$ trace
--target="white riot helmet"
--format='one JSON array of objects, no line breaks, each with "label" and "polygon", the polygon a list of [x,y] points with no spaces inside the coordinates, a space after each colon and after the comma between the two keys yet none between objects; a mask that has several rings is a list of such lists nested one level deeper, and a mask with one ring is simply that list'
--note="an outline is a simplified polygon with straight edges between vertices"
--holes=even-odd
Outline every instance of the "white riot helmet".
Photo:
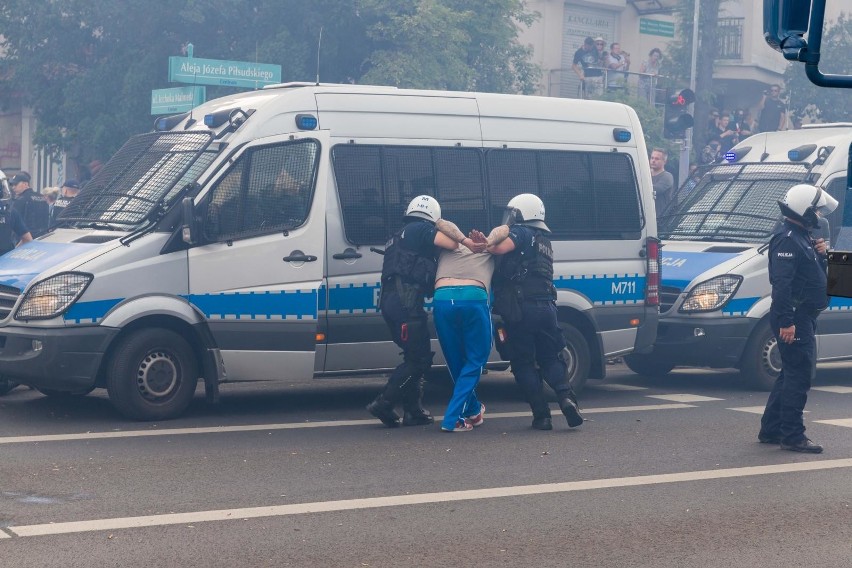
[{"label": "white riot helmet", "polygon": [[529,226],[549,232],[551,231],[544,222],[545,216],[545,208],[541,199],[537,196],[533,194],[519,194],[510,200],[508,204],[504,215],[503,224],[510,226],[515,223]]},{"label": "white riot helmet", "polygon": [[789,189],[783,199],[777,201],[784,216],[795,220],[810,228],[819,228],[819,217],[825,217],[836,209],[838,202],[830,195],[819,188],[808,184],[797,184]]},{"label": "white riot helmet", "polygon": [[7,177],[5,173],[0,169],[0,199],[7,199],[11,198],[11,191]]},{"label": "white riot helmet", "polygon": [[405,212],[404,217],[411,217],[423,219],[434,223],[441,218],[441,208],[437,200],[430,196],[426,195],[421,195],[414,198],[409,204]]}]

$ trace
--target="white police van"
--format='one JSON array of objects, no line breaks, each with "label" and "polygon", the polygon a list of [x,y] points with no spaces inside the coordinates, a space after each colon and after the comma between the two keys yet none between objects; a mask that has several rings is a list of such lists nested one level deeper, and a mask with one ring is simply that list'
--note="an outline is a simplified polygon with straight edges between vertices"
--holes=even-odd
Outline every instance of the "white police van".
[{"label": "white police van", "polygon": [[390,370],[401,360],[377,308],[382,257],[374,252],[400,226],[405,205],[417,194],[431,194],[441,202],[444,216],[464,229],[489,229],[500,222],[506,203],[517,193],[534,192],[545,201],[554,246],[560,320],[573,357],[568,373],[579,388],[588,376],[603,377],[606,357],[651,347],[656,330],[659,251],[648,162],[640,123],[630,107],[611,103],[477,93],[417,91],[368,86],[285,84],[207,102],[189,113],[157,120],[155,131],[131,138],[61,215],[58,229],[0,258],[0,376],[54,395],[79,395],[103,386],[120,412],[135,419],[162,419],[180,415],[191,401],[199,377],[203,378],[209,399],[216,399],[221,381],[296,380]]},{"label": "white police van", "polygon": [[[803,182],[817,185],[837,200],[840,206],[828,218],[829,233],[824,235],[831,248],[848,251],[851,244],[842,220],[847,187],[847,172],[852,124],[823,124],[792,131],[761,133],[742,141],[730,151],[724,163],[708,167],[694,187],[681,186],[671,207],[660,216],[659,231],[663,243],[661,313],[657,340],[651,353],[626,356],[625,363],[638,374],[663,375],[677,366],[697,366],[740,369],[743,380],[760,389],[770,389],[780,370],[780,355],[767,319],[772,296],[768,276],[767,244],[780,218],[779,201],[791,186]],[[818,361],[828,361],[852,358],[852,300],[833,297],[827,310],[817,320]]]}]

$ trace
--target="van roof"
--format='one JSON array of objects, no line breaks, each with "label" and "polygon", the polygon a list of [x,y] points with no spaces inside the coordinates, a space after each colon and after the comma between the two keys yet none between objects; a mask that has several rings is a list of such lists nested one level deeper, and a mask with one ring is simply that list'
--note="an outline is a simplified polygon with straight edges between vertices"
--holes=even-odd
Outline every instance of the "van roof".
[{"label": "van roof", "polygon": [[[835,160],[834,155],[842,155],[844,163],[844,169],[848,149],[852,140],[852,123],[833,123],[831,124],[810,125],[806,128],[775,132],[760,133],[749,137],[737,144],[731,151],[735,152],[750,148],[747,154],[739,159],[737,163],[749,162],[800,163],[790,159],[788,152],[800,147],[813,144],[817,146],[817,150],[822,147],[832,147],[843,151],[837,152],[832,152],[831,158]],[[817,156],[816,150],[803,161],[812,162]]]}]

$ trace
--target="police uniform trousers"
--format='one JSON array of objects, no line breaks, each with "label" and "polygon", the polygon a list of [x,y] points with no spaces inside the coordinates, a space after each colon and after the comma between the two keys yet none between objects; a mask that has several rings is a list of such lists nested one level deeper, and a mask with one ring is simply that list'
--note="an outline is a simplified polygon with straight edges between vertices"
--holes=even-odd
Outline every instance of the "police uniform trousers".
[{"label": "police uniform trousers", "polygon": [[427,322],[427,315],[422,306],[415,309],[408,309],[404,307],[399,295],[394,291],[383,291],[381,298],[381,312],[391,334],[392,340],[402,349],[403,361],[391,374],[383,394],[388,401],[397,402],[408,395],[419,398],[420,380],[431,366],[433,356]]},{"label": "police uniform trousers", "polygon": [[530,405],[535,417],[550,416],[550,410],[543,392],[542,379],[555,391],[559,400],[571,397],[573,393],[565,377],[566,365],[558,356],[566,345],[558,324],[556,307],[552,300],[525,300],[522,305],[522,320],[515,322],[506,322],[510,362],[514,377]]},{"label": "police uniform trousers", "polygon": [[457,421],[481,413],[481,404],[476,395],[475,388],[480,380],[482,369],[486,364],[491,351],[492,329],[489,304],[486,290],[477,286],[449,286],[436,289],[433,304],[434,321],[443,353],[454,384],[454,389],[442,422],[442,427],[451,431],[455,426]]},{"label": "police uniform trousers", "polygon": [[770,436],[781,436],[782,440],[788,443],[795,443],[803,440],[805,430],[803,414],[812,380],[815,374],[816,358],[816,342],[815,338],[816,318],[814,314],[797,310],[794,316],[796,331],[794,342],[790,344],[782,342],[778,336],[779,324],[770,317],[780,353],[782,369],[769,396],[761,422],[761,435]]}]

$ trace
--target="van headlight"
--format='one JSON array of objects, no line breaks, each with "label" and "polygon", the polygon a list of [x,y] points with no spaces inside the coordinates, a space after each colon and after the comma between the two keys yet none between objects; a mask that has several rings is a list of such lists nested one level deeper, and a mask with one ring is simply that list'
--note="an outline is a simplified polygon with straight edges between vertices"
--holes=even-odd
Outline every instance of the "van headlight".
[{"label": "van headlight", "polygon": [[680,308],[678,312],[689,313],[714,311],[721,308],[736,292],[742,280],[742,276],[724,275],[710,279],[695,286],[689,293]]},{"label": "van headlight", "polygon": [[68,272],[55,275],[39,282],[28,290],[15,315],[15,320],[26,320],[51,319],[64,313],[82,294],[93,278],[92,274]]}]

